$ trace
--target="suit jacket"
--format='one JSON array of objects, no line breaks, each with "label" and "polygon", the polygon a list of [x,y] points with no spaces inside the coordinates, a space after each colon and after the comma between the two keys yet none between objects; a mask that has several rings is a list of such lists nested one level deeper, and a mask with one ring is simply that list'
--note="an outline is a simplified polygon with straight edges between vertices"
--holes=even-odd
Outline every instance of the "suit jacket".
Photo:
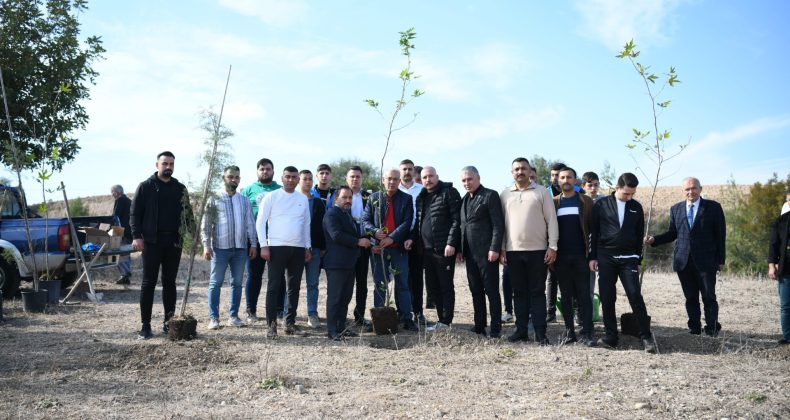
[{"label": "suit jacket", "polygon": [[324,269],[353,269],[360,254],[360,249],[357,244],[360,236],[358,226],[349,213],[336,206],[332,206],[326,213],[323,220],[323,227],[326,244],[326,252],[322,260]]},{"label": "suit jacket", "polygon": [[601,249],[610,255],[637,255],[642,261],[642,248],[645,222],[643,209],[640,203],[632,199],[626,202],[624,218],[622,227],[620,227],[617,206],[617,200],[614,193],[595,202],[593,209],[590,226],[590,250],[588,260],[596,260]]},{"label": "suit jacket", "polygon": [[778,264],[778,270],[777,272],[779,276],[783,275],[785,269],[785,265],[788,261],[788,225],[790,225],[790,213],[784,213],[783,215],[776,219],[771,228],[768,257],[768,263],[773,263]]},{"label": "suit jacket", "polygon": [[701,272],[716,272],[725,261],[725,249],[726,231],[724,214],[721,206],[718,202],[701,198],[694,220],[693,226],[689,228],[687,218],[686,201],[678,202],[670,208],[670,221],[668,231],[655,237],[654,246],[675,241],[673,257],[673,271],[682,271],[686,266],[691,255],[697,270]]},{"label": "suit jacket", "polygon": [[[394,215],[395,229],[388,234],[397,243],[402,245],[404,241],[410,239],[412,221],[414,208],[411,195],[402,191],[397,190],[392,197]],[[385,219],[388,208],[388,201],[386,198],[386,193],[375,192],[370,196],[365,206],[362,218],[362,223],[363,227],[366,232],[373,232],[385,225]],[[381,205],[379,207],[379,201],[381,201]]]},{"label": "suit jacket", "polygon": [[462,199],[460,212],[461,226],[461,253],[466,258],[474,258],[479,268],[488,263],[488,251],[501,252],[502,239],[504,230],[504,219],[499,194],[495,191],[486,188],[480,185],[473,198],[468,192]]}]

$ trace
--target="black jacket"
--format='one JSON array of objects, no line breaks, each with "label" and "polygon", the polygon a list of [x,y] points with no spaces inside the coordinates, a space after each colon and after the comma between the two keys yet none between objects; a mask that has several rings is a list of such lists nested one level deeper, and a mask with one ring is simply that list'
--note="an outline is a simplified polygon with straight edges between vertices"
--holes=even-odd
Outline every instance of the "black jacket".
[{"label": "black jacket", "polygon": [[313,198],[309,200],[312,206],[311,213],[311,225],[310,229],[311,239],[311,246],[320,250],[326,250],[326,243],[323,228],[323,221],[326,211],[323,200],[320,198]]},{"label": "black jacket", "polygon": [[119,220],[119,226],[124,227],[124,232],[123,239],[125,243],[131,243],[132,237],[130,222],[131,201],[125,194],[121,194],[114,202],[113,216],[117,216]]},{"label": "black jacket", "polygon": [[716,201],[700,199],[694,220],[693,226],[689,229],[687,216],[686,201],[679,202],[671,207],[668,231],[655,237],[654,247],[655,246],[675,241],[673,256],[673,270],[677,272],[682,271],[686,266],[691,255],[697,270],[701,272],[716,272],[725,262],[725,245],[726,235],[725,218],[721,205]]},{"label": "black jacket", "polygon": [[[395,227],[393,231],[388,233],[388,236],[399,245],[403,245],[405,241],[411,238],[411,226],[413,218],[413,205],[411,195],[399,190],[392,197],[394,213],[393,216]],[[380,207],[378,202],[382,193],[376,192],[370,196],[365,206],[362,218],[362,227],[367,232],[369,237],[373,238],[373,232],[385,225],[385,219],[388,208],[387,198],[384,198]]]},{"label": "black jacket", "polygon": [[644,212],[640,203],[632,199],[626,202],[624,219],[622,228],[620,227],[617,208],[617,200],[614,194],[595,201],[590,226],[590,233],[591,234],[589,260],[597,260],[599,251],[603,250],[610,255],[638,255],[641,262],[642,256],[642,247],[644,235]]},{"label": "black jacket", "polygon": [[462,199],[460,216],[461,224],[461,239],[463,258],[474,258],[479,267],[484,267],[488,262],[488,251],[501,252],[502,240],[504,229],[504,220],[500,198],[497,192],[480,185],[473,198],[468,192]]},{"label": "black jacket", "polygon": [[416,205],[417,213],[416,221],[412,235],[415,240],[421,240],[421,233],[422,222],[425,217],[430,217],[434,249],[443,250],[447,244],[459,250],[460,244],[460,217],[461,197],[457,190],[452,187],[452,183],[438,181],[436,195],[431,204],[427,216],[423,211],[423,204],[428,195],[428,191],[425,187],[417,197]]},{"label": "black jacket", "polygon": [[788,261],[788,226],[790,223],[790,212],[788,212],[776,219],[771,228],[768,256],[768,263],[778,264],[777,276],[781,276],[784,275],[785,265]]},{"label": "black jacket", "polygon": [[[130,223],[133,239],[142,239],[146,242],[156,243],[157,239],[159,204],[158,195],[161,182],[155,172],[151,177],[140,183],[137,189],[131,206]],[[176,189],[178,193],[177,202],[181,203],[181,208],[176,211],[187,213],[182,215],[181,220],[187,221],[187,226],[174,226],[174,231],[178,231],[180,236],[179,241],[180,245],[185,229],[194,233],[195,223],[187,188],[174,177],[168,182],[175,182],[179,188]]]}]

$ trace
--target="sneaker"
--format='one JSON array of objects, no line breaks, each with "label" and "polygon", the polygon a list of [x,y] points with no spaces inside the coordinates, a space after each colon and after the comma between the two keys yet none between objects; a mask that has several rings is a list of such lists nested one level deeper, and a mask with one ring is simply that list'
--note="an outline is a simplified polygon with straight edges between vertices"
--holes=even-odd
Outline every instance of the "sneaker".
[{"label": "sneaker", "polygon": [[595,347],[597,344],[596,340],[590,335],[591,336],[586,336],[582,338],[582,343],[588,347]]},{"label": "sneaker", "polygon": [[354,325],[362,327],[361,330],[363,332],[372,332],[373,330],[373,326],[371,322],[365,319],[357,319],[359,320],[355,320]]},{"label": "sneaker", "polygon": [[210,330],[217,330],[220,328],[220,324],[218,319],[216,318],[211,318],[208,324],[207,328]]},{"label": "sneaker", "polygon": [[782,338],[777,341],[777,344],[781,346],[790,344],[790,340],[789,340]]},{"label": "sneaker", "polygon": [[308,315],[308,320],[307,324],[312,328],[317,329],[321,327],[320,318],[316,315],[310,315],[309,317]]},{"label": "sneaker", "polygon": [[152,333],[150,324],[142,324],[142,327],[138,335],[138,339],[141,340],[146,340],[150,339],[153,335]]},{"label": "sneaker", "polygon": [[245,325],[243,321],[237,316],[234,316],[229,318],[228,323],[229,326],[237,327],[242,327]]},{"label": "sneaker", "polygon": [[450,328],[450,326],[441,322],[436,322],[436,323],[426,329],[427,332],[434,332],[436,331]]},{"label": "sneaker", "polygon": [[505,323],[513,322],[514,318],[515,317],[511,314],[513,313],[506,312],[502,317],[501,320],[504,324]]},{"label": "sneaker", "polygon": [[351,330],[347,329],[340,334],[343,338],[350,338],[359,337],[359,335]]},{"label": "sneaker", "polygon": [[527,331],[517,329],[516,331],[507,338],[508,341],[512,343],[521,341],[526,342],[530,341],[530,337]]},{"label": "sneaker", "polygon": [[130,283],[130,275],[126,274],[128,275],[122,275],[115,283],[115,284],[122,285],[129,285]]},{"label": "sneaker", "polygon": [[247,312],[246,319],[247,323],[250,323],[257,322],[261,319],[257,317],[255,313]]},{"label": "sneaker", "polygon": [[403,321],[402,326],[403,330],[407,331],[411,331],[415,332],[419,330],[418,326],[411,320],[407,320]]},{"label": "sneaker", "polygon": [[485,327],[479,328],[475,326],[474,326],[470,328],[470,332],[481,335],[486,335],[486,332]]},{"label": "sneaker", "polygon": [[654,354],[657,353],[657,348],[655,343],[653,339],[651,338],[647,338],[649,339],[643,339],[642,342],[644,346],[644,349],[646,353]]},{"label": "sneaker", "polygon": [[277,330],[277,324],[276,322],[272,322],[268,324],[268,328],[266,336],[267,339],[277,339],[278,335]]},{"label": "sneaker", "polygon": [[616,338],[607,336],[600,338],[597,342],[597,344],[602,347],[609,349],[616,349],[618,345],[618,342]]}]

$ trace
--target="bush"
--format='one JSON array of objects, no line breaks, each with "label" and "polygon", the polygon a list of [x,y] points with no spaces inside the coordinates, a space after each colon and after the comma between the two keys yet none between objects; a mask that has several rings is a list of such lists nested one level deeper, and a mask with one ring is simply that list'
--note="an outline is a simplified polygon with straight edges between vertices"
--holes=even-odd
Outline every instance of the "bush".
[{"label": "bush", "polygon": [[89,216],[90,214],[88,207],[84,204],[80,197],[76,198],[69,201],[69,210],[71,217]]}]

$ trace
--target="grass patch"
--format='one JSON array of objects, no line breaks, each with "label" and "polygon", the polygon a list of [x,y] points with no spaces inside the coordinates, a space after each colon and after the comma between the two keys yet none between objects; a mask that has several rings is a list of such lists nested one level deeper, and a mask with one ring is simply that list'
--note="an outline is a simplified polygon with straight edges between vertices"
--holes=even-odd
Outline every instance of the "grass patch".
[{"label": "grass patch", "polygon": [[508,347],[504,347],[498,352],[504,357],[511,357],[515,356],[516,352],[513,348]]},{"label": "grass patch", "polygon": [[257,385],[259,389],[267,390],[271,390],[284,387],[286,382],[281,377],[277,376],[270,376],[259,381]]},{"label": "grass patch", "polygon": [[744,399],[751,402],[756,403],[761,403],[765,402],[768,398],[767,396],[759,392],[755,391],[750,391],[743,395]]}]

